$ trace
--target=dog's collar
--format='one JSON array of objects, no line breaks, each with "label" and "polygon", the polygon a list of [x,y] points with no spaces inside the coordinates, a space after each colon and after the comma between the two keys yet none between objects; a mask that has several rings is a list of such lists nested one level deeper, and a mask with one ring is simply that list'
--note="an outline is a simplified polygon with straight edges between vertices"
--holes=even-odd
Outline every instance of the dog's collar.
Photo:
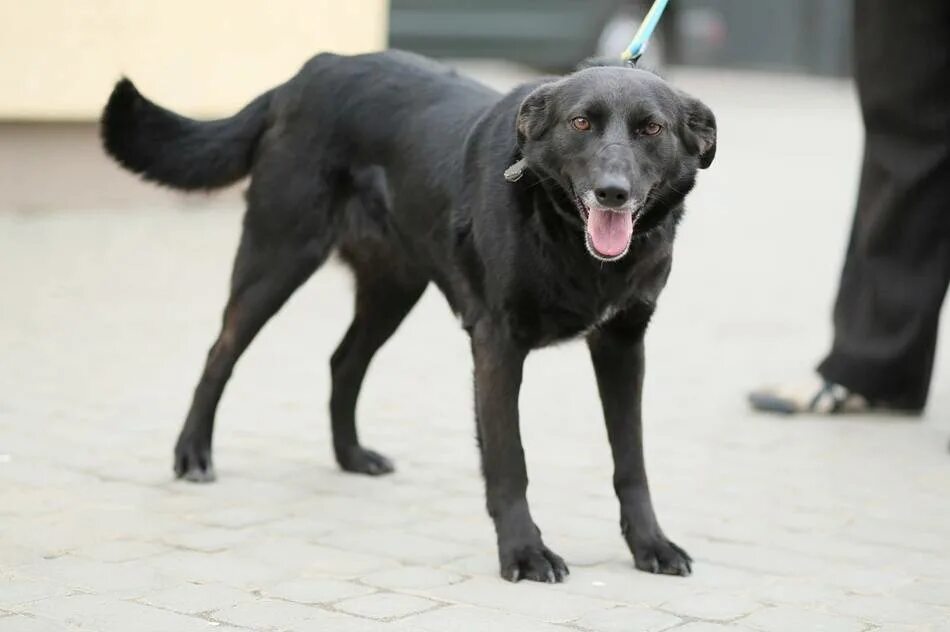
[{"label": "dog's collar", "polygon": [[526,159],[522,157],[506,169],[503,174],[506,181],[511,182],[516,182],[522,178],[527,167]]}]

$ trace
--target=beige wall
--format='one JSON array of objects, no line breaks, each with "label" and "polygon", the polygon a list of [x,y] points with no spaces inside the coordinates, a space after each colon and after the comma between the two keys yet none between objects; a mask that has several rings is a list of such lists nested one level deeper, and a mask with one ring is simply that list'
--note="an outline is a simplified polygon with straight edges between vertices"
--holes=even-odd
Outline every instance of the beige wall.
[{"label": "beige wall", "polygon": [[0,120],[91,120],[96,118],[114,81],[123,73],[133,79],[143,92],[163,104],[193,116],[216,116],[231,113],[258,93],[292,75],[307,58],[318,51],[360,52],[382,48],[386,42],[388,0],[0,0]]}]

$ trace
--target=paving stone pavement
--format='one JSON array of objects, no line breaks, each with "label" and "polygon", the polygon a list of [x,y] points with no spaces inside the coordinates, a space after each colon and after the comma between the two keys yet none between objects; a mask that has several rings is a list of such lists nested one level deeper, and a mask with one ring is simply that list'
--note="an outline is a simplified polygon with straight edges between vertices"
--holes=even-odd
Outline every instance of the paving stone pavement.
[{"label": "paving stone pavement", "polygon": [[[759,417],[746,410],[743,394],[747,387],[808,371],[828,343],[829,306],[846,237],[861,143],[854,98],[847,83],[786,77],[679,72],[673,77],[711,104],[721,120],[718,162],[702,176],[678,241],[676,266],[649,335],[645,410],[648,462],[658,511],[665,530],[695,557],[695,574],[685,579],[637,573],[619,535],[608,448],[584,345],[566,344],[530,357],[521,401],[533,507],[548,544],[573,566],[564,585],[507,584],[497,577],[493,532],[485,511],[474,443],[467,342],[438,294],[431,290],[374,362],[359,406],[360,428],[367,444],[395,458],[398,472],[381,480],[342,474],[334,466],[327,436],[328,358],[349,322],[350,278],[336,262],[326,266],[265,329],[238,367],[221,406],[215,447],[219,482],[204,487],[171,480],[171,449],[206,349],[215,335],[240,222],[238,209],[158,208],[0,212],[0,631],[99,630],[380,631],[660,632],[950,631],[950,350],[943,348],[927,417],[833,420]],[[481,68],[501,83],[514,77]]]}]

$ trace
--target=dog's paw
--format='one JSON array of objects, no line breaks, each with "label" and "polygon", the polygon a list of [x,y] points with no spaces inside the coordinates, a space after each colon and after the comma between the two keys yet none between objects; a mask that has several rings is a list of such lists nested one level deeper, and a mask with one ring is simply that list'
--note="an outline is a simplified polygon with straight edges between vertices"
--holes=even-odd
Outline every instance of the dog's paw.
[{"label": "dog's paw", "polygon": [[340,466],[344,471],[365,474],[373,476],[378,476],[392,473],[395,469],[393,462],[386,457],[374,451],[355,445],[337,453],[337,459]]},{"label": "dog's paw", "polygon": [[501,567],[501,575],[506,581],[517,582],[522,579],[533,581],[549,583],[562,583],[569,574],[569,570],[563,559],[541,543],[528,545],[516,546],[502,551],[500,555]]},{"label": "dog's paw", "polygon": [[692,559],[681,547],[661,536],[656,539],[648,542],[640,543],[632,545],[636,569],[656,574],[687,576],[691,574]]},{"label": "dog's paw", "polygon": [[212,462],[210,447],[205,447],[193,442],[180,440],[175,449],[174,470],[177,478],[197,483],[212,483],[216,478]]}]

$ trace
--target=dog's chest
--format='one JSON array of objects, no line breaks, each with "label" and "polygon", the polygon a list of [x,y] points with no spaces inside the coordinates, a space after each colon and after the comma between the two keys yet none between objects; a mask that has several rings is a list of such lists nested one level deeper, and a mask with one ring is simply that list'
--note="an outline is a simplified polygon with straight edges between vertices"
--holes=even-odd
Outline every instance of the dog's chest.
[{"label": "dog's chest", "polygon": [[637,289],[633,284],[607,288],[561,282],[547,287],[541,292],[533,291],[524,293],[510,305],[515,308],[509,312],[510,324],[518,337],[528,342],[530,346],[540,347],[582,335],[613,318],[632,302],[638,302]]},{"label": "dog's chest", "polygon": [[654,306],[665,283],[670,267],[670,251],[667,243],[657,248],[648,248],[636,253],[626,264],[604,264],[586,268],[582,266],[565,266],[556,272],[549,270],[543,281],[534,275],[509,302],[512,328],[532,346],[543,346],[586,334],[593,329],[610,321],[634,306],[639,311],[645,306]]}]

